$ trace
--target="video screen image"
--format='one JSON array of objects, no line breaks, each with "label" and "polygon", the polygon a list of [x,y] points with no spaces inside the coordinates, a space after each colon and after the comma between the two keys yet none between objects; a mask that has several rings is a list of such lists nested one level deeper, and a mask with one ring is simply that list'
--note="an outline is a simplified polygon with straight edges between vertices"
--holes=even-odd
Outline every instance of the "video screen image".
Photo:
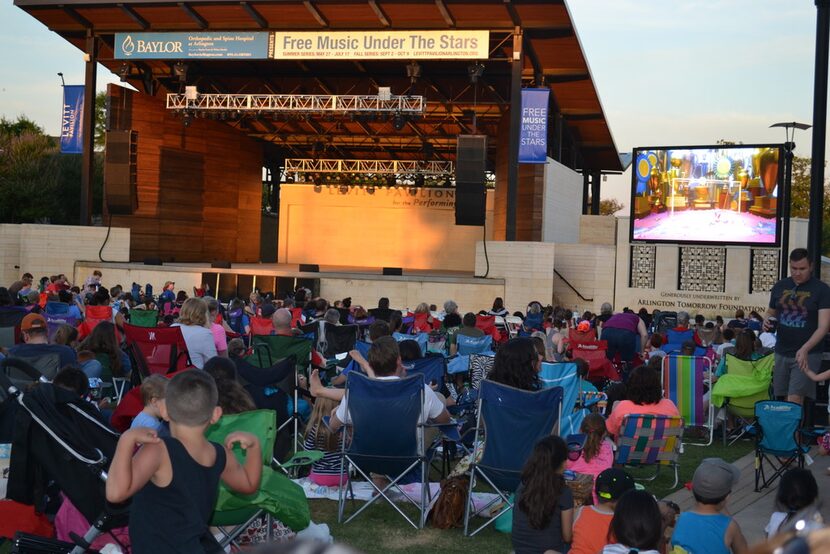
[{"label": "video screen image", "polygon": [[765,146],[739,146],[646,148],[634,149],[634,166],[632,170],[631,239],[652,242],[704,242],[759,245],[775,245],[778,239],[778,186],[783,176],[783,155],[780,145]]}]

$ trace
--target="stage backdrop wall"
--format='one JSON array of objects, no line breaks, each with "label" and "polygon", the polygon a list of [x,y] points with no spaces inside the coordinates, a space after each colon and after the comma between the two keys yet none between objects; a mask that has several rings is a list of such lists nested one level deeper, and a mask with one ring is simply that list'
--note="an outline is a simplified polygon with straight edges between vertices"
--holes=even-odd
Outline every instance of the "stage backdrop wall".
[{"label": "stage backdrop wall", "polygon": [[[455,190],[439,188],[375,188],[373,195],[363,188],[351,187],[325,186],[317,187],[307,184],[283,184],[280,188],[279,249],[278,262],[283,263],[304,263],[324,265],[474,271],[476,242],[482,239],[483,227],[455,226],[454,221]],[[493,203],[492,190],[487,192],[487,239],[491,238]]]},{"label": "stage backdrop wall", "polygon": [[137,132],[137,185],[138,209],[133,215],[112,217],[112,225],[131,228],[130,260],[140,261],[147,257],[160,257],[163,261],[188,262],[226,260],[240,262],[259,262],[262,165],[262,145],[224,122],[194,118],[189,127],[184,127],[182,118],[167,111],[161,97],[157,98],[110,84],[107,91],[110,95],[109,128],[115,130],[132,130]]}]

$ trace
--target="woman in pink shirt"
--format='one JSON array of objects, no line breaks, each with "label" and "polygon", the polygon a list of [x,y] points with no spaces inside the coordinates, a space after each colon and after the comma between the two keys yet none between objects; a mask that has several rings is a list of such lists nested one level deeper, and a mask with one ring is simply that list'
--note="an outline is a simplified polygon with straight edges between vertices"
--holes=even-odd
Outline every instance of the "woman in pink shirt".
[{"label": "woman in pink shirt", "polygon": [[640,366],[632,372],[627,385],[627,400],[620,401],[613,408],[606,422],[606,427],[609,434],[614,436],[618,435],[623,417],[630,414],[651,414],[656,415],[679,416],[678,408],[671,400],[663,398],[663,393],[659,371],[653,369],[647,366]]},{"label": "woman in pink shirt", "polygon": [[208,307],[209,313],[210,329],[213,336],[214,342],[218,355],[224,357],[228,356],[227,336],[223,325],[217,322],[219,314],[219,305],[217,300],[213,298],[207,298],[206,300]]}]

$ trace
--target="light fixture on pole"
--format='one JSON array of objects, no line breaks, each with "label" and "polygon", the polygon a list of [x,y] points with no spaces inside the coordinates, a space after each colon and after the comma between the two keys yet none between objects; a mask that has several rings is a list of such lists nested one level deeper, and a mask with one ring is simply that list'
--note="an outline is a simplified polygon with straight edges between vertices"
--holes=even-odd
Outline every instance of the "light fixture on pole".
[{"label": "light fixture on pole", "polygon": [[121,64],[118,72],[119,76],[121,82],[126,82],[130,72],[130,67],[128,63],[125,62]]},{"label": "light fixture on pole", "polygon": [[789,270],[788,260],[789,248],[789,225],[791,214],[791,196],[793,152],[795,147],[794,138],[795,130],[808,130],[812,125],[794,122],[781,122],[772,124],[769,128],[785,128],[785,140],[784,146],[785,152],[784,180],[779,190],[778,199],[782,206],[781,219],[782,226],[781,237],[780,276],[783,279],[787,277]]},{"label": "light fixture on pole", "polygon": [[60,77],[62,85],[60,86],[65,87],[65,83],[64,76],[62,72],[58,72],[57,75],[58,76]]}]

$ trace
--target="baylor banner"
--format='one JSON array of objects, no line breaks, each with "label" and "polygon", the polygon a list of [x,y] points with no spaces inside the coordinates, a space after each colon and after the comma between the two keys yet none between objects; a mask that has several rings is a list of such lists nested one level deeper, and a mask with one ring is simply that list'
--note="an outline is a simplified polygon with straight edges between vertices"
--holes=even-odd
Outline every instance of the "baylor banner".
[{"label": "baylor banner", "polygon": [[82,127],[84,104],[84,85],[67,85],[63,87],[63,98],[61,122],[60,149],[61,153],[68,154],[80,154],[83,150],[83,138]]},{"label": "baylor banner", "polygon": [[274,32],[273,37],[273,48],[272,57],[276,59],[403,59],[407,60],[420,59],[487,59],[489,55],[489,30],[448,30],[446,31],[376,31],[332,32]]},{"label": "baylor banner", "polygon": [[521,90],[521,122],[519,138],[519,163],[546,163],[547,153],[547,136],[548,102],[550,90],[546,88],[527,88]]}]

